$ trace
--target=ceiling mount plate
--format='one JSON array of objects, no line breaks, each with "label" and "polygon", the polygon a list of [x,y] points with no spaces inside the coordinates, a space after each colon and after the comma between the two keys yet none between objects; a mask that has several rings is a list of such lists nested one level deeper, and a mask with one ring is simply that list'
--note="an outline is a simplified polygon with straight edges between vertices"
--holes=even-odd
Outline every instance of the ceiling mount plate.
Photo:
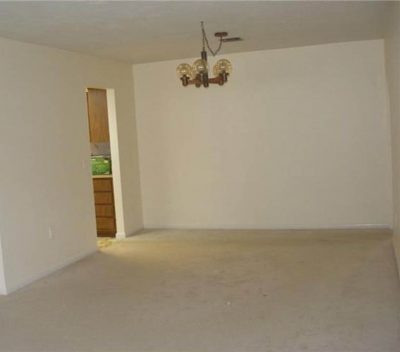
[{"label": "ceiling mount plate", "polygon": [[214,36],[219,38],[223,39],[222,38],[227,36],[229,34],[226,32],[217,32],[213,35],[216,35]]}]

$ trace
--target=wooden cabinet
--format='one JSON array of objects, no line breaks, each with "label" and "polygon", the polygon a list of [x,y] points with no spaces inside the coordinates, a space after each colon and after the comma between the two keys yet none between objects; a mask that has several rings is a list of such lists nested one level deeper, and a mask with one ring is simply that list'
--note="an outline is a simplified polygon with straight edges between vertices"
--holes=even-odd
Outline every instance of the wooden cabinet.
[{"label": "wooden cabinet", "polygon": [[100,89],[89,88],[87,91],[87,103],[89,123],[90,139],[90,143],[102,143],[109,142],[109,136],[108,113],[106,91],[105,89]]},{"label": "wooden cabinet", "polygon": [[115,210],[114,206],[114,202],[113,185],[112,178],[93,178],[93,183],[95,203],[96,216],[97,232],[98,236],[103,237],[115,237],[116,229]]},{"label": "wooden cabinet", "polygon": [[114,216],[114,207],[113,205],[101,204],[97,204],[95,205],[96,215],[98,217],[104,217],[113,218]]}]

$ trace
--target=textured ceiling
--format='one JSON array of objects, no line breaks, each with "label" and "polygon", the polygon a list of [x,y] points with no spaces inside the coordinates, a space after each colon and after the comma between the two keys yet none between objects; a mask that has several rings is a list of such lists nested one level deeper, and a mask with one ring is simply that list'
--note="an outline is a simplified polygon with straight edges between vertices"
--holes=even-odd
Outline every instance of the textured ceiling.
[{"label": "textured ceiling", "polygon": [[230,35],[243,37],[244,42],[228,43],[223,46],[223,53],[248,51],[346,41],[381,38],[386,14],[388,9],[388,1],[361,1],[349,2],[327,1],[314,2],[286,1],[257,2],[249,1],[219,2],[126,2],[106,1],[84,2],[11,2],[0,2],[0,37],[50,46],[134,63],[149,62],[197,56],[201,48],[199,21],[206,21],[206,29],[212,39],[211,43],[216,45],[212,33],[219,30],[227,30]]}]

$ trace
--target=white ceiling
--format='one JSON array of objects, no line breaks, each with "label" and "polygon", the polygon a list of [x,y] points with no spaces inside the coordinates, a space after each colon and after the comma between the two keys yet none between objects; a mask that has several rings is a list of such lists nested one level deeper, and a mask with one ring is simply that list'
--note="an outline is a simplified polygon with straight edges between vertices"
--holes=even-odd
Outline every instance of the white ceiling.
[{"label": "white ceiling", "polygon": [[0,37],[35,43],[98,56],[136,63],[191,57],[197,56],[201,48],[199,21],[206,21],[206,29],[215,46],[213,32],[226,29],[230,35],[243,37],[243,42],[225,44],[222,53],[238,52],[346,41],[381,38],[388,5],[386,1],[357,1],[353,2],[323,1],[318,2],[282,1],[261,2],[245,1],[223,2],[154,2],[150,1],[132,2],[100,1],[88,2],[0,2]]}]

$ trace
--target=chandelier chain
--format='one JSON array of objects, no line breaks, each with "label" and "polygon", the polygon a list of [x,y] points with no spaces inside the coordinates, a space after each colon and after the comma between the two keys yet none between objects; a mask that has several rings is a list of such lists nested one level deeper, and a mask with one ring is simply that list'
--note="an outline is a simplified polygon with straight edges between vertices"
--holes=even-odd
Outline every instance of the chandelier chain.
[{"label": "chandelier chain", "polygon": [[203,49],[204,51],[206,45],[210,53],[214,56],[216,56],[221,49],[222,47],[222,37],[220,37],[219,45],[217,49],[215,51],[211,49],[207,36],[205,30],[203,21],[201,21],[201,25],[203,40]]}]

